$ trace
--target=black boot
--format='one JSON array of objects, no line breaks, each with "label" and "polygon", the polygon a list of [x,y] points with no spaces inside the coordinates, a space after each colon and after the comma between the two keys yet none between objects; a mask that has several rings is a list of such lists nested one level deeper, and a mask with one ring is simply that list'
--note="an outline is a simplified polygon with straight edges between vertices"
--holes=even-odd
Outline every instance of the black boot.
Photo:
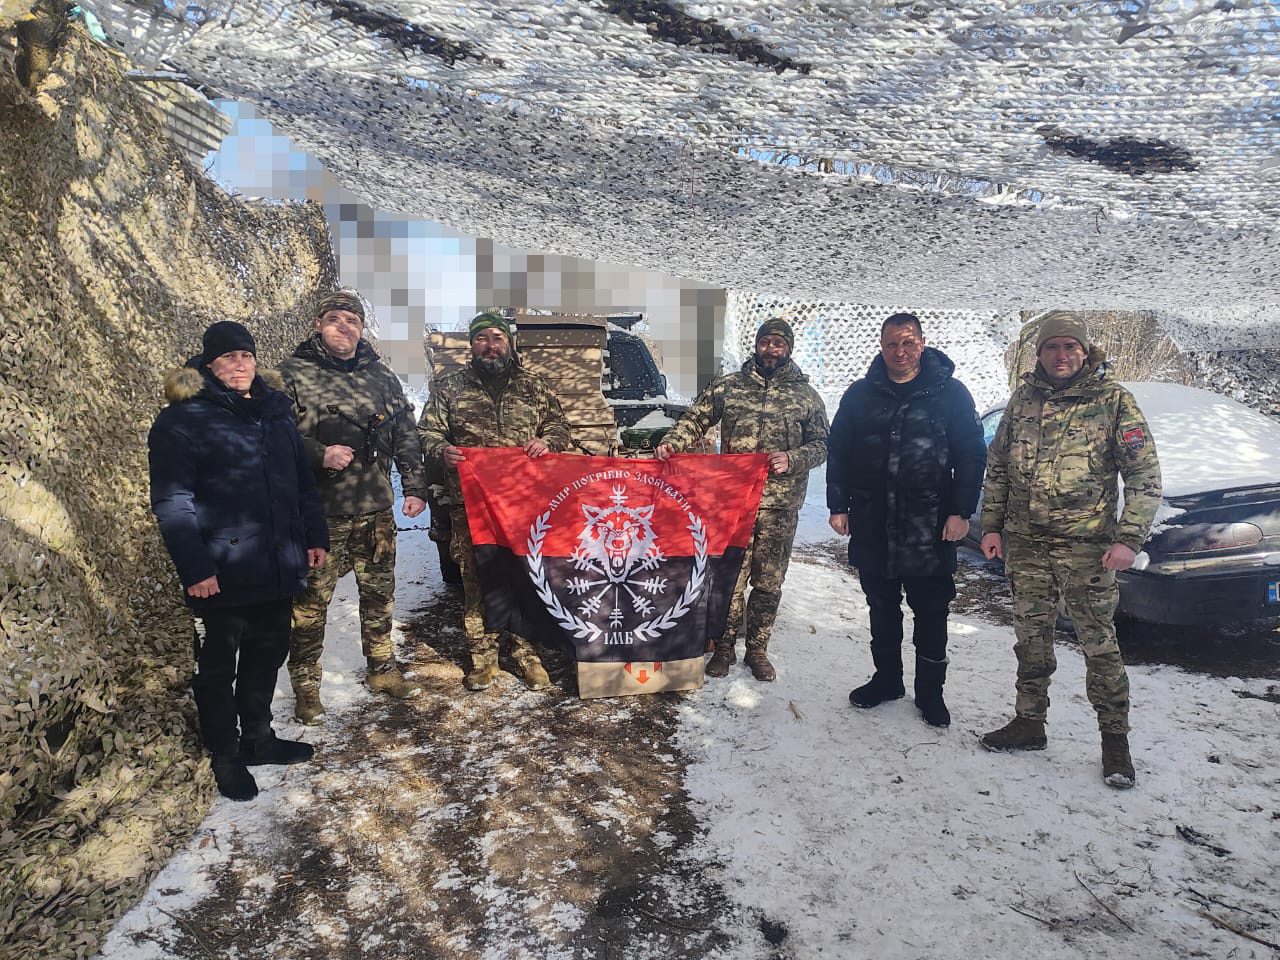
[{"label": "black boot", "polygon": [[876,671],[869,682],[853,690],[849,696],[850,703],[861,708],[872,708],[884,702],[903,698],[905,691],[902,679],[901,647],[878,647],[873,644],[871,650]]},{"label": "black boot", "polygon": [[242,738],[239,759],[245,766],[262,765],[289,765],[309,761],[314,755],[314,747],[304,742],[279,739],[272,731],[265,737],[257,740],[250,740]]},{"label": "black boot", "polygon": [[258,793],[257,784],[244,763],[237,755],[224,754],[212,756],[211,767],[220,793],[226,798],[237,801],[251,801]]},{"label": "black boot", "polygon": [[937,727],[949,727],[952,719],[943,698],[943,690],[947,669],[948,660],[931,660],[917,655],[914,687],[916,704],[927,724]]}]

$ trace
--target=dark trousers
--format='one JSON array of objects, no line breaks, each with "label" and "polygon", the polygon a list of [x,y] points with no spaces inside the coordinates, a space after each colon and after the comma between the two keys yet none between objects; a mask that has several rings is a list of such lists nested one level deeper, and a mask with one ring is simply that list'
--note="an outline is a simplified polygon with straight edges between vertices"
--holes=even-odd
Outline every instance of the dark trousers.
[{"label": "dark trousers", "polygon": [[193,684],[202,742],[213,755],[237,754],[241,735],[247,740],[261,740],[271,734],[271,707],[278,671],[288,655],[292,602],[289,597],[251,605],[197,612],[194,638],[196,669]]},{"label": "dark trousers", "polygon": [[900,672],[900,651],[903,638],[903,616],[901,605],[903,591],[914,616],[913,642],[918,656],[933,661],[946,660],[947,622],[950,602],[956,597],[954,579],[950,574],[893,578],[877,576],[859,571],[859,580],[869,606],[873,655],[880,650],[898,663]]}]

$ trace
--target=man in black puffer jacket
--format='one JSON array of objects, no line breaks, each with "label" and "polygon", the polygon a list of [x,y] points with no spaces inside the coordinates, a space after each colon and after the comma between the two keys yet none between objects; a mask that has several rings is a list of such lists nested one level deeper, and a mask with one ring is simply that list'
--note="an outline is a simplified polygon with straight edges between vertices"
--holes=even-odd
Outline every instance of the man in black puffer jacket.
[{"label": "man in black puffer jacket", "polygon": [[981,427],[970,392],[953,376],[954,364],[940,351],[926,346],[920,322],[913,313],[891,315],[881,327],[881,354],[873,360],[866,377],[852,384],[844,394],[831,429],[827,478],[827,496],[831,528],[850,537],[849,561],[856,569],[870,609],[874,677],[849,695],[854,706],[868,708],[904,695],[901,646],[903,635],[901,603],[903,590],[915,617],[913,640],[916,650],[915,693],[917,706],[930,725],[948,726],[951,719],[942,695],[947,665],[946,650],[948,606],[955,596],[956,543],[964,537],[981,489],[986,453]]},{"label": "man in black puffer jacket", "polygon": [[169,404],[157,417],[149,435],[151,505],[195,619],[196,672],[193,683],[202,740],[212,755],[212,768],[221,793],[231,799],[249,800],[258,792],[247,765],[302,762],[313,755],[310,745],[277,739],[271,727],[271,705],[277,674],[288,652],[292,597],[305,589],[308,568],[323,565],[329,545],[327,527],[309,463],[293,421],[292,406],[277,377],[258,375],[254,337],[239,323],[223,320],[204,331],[203,352],[166,377],[165,392]]}]

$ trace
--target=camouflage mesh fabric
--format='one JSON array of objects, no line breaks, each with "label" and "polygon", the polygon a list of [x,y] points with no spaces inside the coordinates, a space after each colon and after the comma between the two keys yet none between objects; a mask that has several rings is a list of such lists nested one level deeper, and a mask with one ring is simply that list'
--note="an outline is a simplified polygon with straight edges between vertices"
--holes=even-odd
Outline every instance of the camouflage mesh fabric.
[{"label": "camouflage mesh fabric", "polygon": [[338,579],[354,570],[358,587],[362,650],[368,659],[385,661],[393,658],[392,625],[395,581],[396,527],[393,511],[385,510],[358,517],[328,517],[332,548],[325,565],[309,572],[307,589],[295,600],[288,667],[294,689],[318,689],[321,677],[320,660],[323,650],[328,607]]},{"label": "camouflage mesh fabric", "polygon": [[1016,714],[1029,719],[1045,720],[1048,708],[1050,679],[1055,669],[1054,630],[1058,615],[1058,597],[1061,593],[1086,659],[1086,693],[1096,712],[1100,730],[1105,733],[1128,733],[1129,686],[1115,631],[1113,619],[1118,600],[1115,574],[1100,566],[1104,545],[1063,540],[1032,540],[1016,536],[1005,537],[1006,568],[1013,596],[1018,667]]},{"label": "camouflage mesh fabric", "polygon": [[[798,521],[798,510],[761,509],[757,515],[751,545],[743,561],[730,604],[724,639],[734,641],[745,623],[746,649],[767,649],[781,597],[781,589],[788,568]],[[750,595],[746,593],[748,583],[751,588]]]}]

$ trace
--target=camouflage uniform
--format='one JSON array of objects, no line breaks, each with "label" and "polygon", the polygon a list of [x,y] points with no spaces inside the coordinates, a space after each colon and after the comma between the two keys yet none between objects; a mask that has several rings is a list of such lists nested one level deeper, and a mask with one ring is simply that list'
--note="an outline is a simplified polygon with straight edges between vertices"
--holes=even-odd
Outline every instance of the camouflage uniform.
[{"label": "camouflage uniform", "polygon": [[707,387],[662,441],[678,452],[692,447],[716,422],[720,424],[722,453],[788,452],[791,466],[786,474],[770,474],[765,486],[749,549],[732,598],[724,640],[732,645],[744,619],[744,598],[748,582],[753,590],[745,606],[747,650],[767,649],[790,557],[800,508],[806,495],[808,471],[826,461],[828,426],[824,402],[793,360],[783,364],[768,380],[757,371],[754,358],[749,358],[738,372],[722,376]]},{"label": "camouflage uniform", "polygon": [[[1128,733],[1128,685],[1112,619],[1118,598],[1114,572],[1102,569],[1101,558],[1112,543],[1123,543],[1138,552],[1146,539],[1161,499],[1160,467],[1150,431],[1131,394],[1108,376],[1101,354],[1093,350],[1084,369],[1071,382],[1055,389],[1039,370],[1029,374],[1011,398],[989,450],[982,520],[982,532],[1004,534],[1006,565],[1013,594],[1018,672],[1016,710],[1019,717],[1044,722],[1049,701],[1048,688],[1055,665],[1053,636],[1060,592],[1086,657],[1087,691],[1103,733]],[[1124,509],[1117,518],[1118,473],[1124,480]]]},{"label": "camouflage uniform", "polygon": [[[433,385],[431,399],[423,411],[418,427],[427,459],[442,464],[445,446],[476,447],[519,447],[539,436],[553,452],[562,452],[571,446],[570,428],[558,400],[541,377],[524,369],[514,357],[507,371],[497,376],[483,374],[471,365],[440,378]],[[457,470],[445,467],[445,497],[451,509],[452,531],[451,555],[461,569],[465,603],[464,626],[472,658],[496,656],[499,637],[485,628],[483,598],[475,571],[472,548]],[[523,664],[525,657],[536,655],[526,639],[511,634],[514,657]]]},{"label": "camouflage uniform", "polygon": [[[394,651],[391,635],[395,581],[396,527],[392,508],[394,497],[390,474],[393,459],[400,473],[404,495],[425,499],[427,483],[420,442],[400,380],[364,339],[359,342],[354,360],[340,361],[327,353],[318,332],[302,343],[280,368],[324,502],[333,548],[325,565],[309,572],[307,591],[295,600],[288,670],[295,690],[318,690],[328,606],[338,579],[354,570],[359,594],[361,638],[364,655],[375,665],[391,665]],[[356,453],[348,467],[334,473],[322,467],[326,447],[339,444],[351,447]],[[367,430],[371,417],[380,418],[376,432]]]}]

